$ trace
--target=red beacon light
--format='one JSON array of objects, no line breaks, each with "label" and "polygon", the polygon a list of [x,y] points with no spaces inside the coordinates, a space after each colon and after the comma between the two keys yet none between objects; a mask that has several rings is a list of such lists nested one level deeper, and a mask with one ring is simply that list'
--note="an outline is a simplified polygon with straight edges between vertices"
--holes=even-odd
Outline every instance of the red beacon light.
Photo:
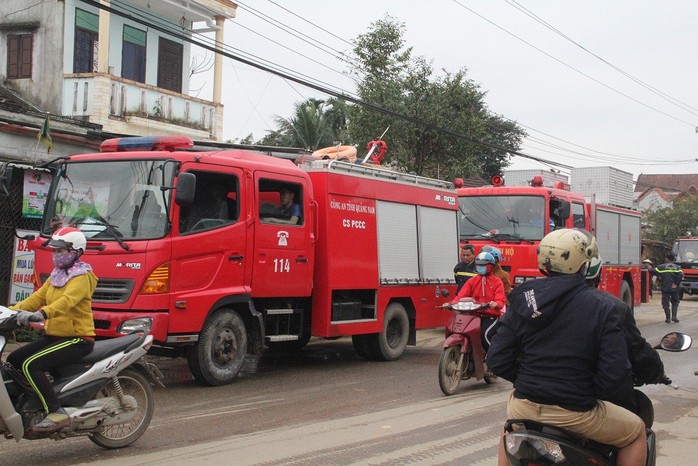
[{"label": "red beacon light", "polygon": [[134,137],[106,139],[100,146],[100,152],[141,151],[173,151],[177,149],[193,148],[194,145],[192,139],[186,136],[148,136],[144,137]]},{"label": "red beacon light", "polygon": [[567,183],[562,181],[558,181],[553,184],[554,188],[562,190],[570,191],[570,184]]},{"label": "red beacon light", "polygon": [[492,177],[491,181],[493,186],[497,187],[505,185],[504,184],[504,179],[500,176],[496,175]]},{"label": "red beacon light", "polygon": [[543,187],[543,180],[542,176],[538,175],[539,176],[534,176],[530,183],[532,187]]}]

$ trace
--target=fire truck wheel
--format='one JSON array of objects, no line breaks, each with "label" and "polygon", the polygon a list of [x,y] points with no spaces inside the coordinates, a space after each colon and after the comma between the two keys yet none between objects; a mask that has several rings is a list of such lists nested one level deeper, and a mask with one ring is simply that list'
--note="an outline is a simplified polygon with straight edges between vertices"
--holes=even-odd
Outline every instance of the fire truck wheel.
[{"label": "fire truck wheel", "polygon": [[211,315],[207,320],[200,334],[198,342],[192,347],[188,347],[187,356],[188,364],[194,378],[201,384],[211,386],[218,386],[231,383],[235,378],[242,367],[247,351],[247,335],[245,325],[241,317],[232,310],[222,309]]},{"label": "fire truck wheel", "polygon": [[632,293],[630,287],[625,279],[621,284],[620,291],[620,297],[623,302],[625,302],[630,308],[632,312],[633,308],[634,310]]},{"label": "fire truck wheel", "polygon": [[386,309],[384,316],[384,331],[378,334],[373,334],[369,335],[369,347],[372,359],[380,361],[390,361],[398,359],[404,352],[406,348],[409,335],[409,320],[406,312],[403,306],[398,303],[391,303]]}]

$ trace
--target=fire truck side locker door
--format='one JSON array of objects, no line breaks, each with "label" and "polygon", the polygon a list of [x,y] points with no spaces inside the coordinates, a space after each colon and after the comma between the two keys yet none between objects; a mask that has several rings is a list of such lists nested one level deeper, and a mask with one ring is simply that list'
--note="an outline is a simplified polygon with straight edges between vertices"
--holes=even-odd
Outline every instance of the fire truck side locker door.
[{"label": "fire truck side locker door", "polygon": [[418,245],[417,212],[415,205],[384,201],[376,201],[376,209],[377,221],[379,276],[381,283],[418,283],[420,278],[419,268]]}]

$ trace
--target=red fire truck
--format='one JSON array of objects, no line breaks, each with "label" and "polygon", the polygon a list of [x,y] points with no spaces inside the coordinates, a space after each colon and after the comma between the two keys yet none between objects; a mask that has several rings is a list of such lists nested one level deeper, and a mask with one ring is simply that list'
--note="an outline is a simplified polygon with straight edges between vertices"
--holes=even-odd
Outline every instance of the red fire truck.
[{"label": "red fire truck", "polygon": [[678,239],[674,242],[672,250],[675,256],[675,263],[681,267],[684,275],[681,285],[681,291],[690,295],[698,293],[698,237],[686,237]]},{"label": "red fire truck", "polygon": [[352,337],[355,350],[363,358],[389,361],[401,357],[406,345],[416,343],[415,330],[444,325],[448,315],[435,307],[449,300],[455,290],[452,268],[457,261],[457,204],[453,184],[347,162],[320,160],[298,166],[291,161],[242,150],[191,152],[192,141],[183,137],[146,137],[104,141],[101,153],[75,155],[60,161],[47,199],[41,237],[34,241],[37,284],[42,282],[53,267],[46,240],[57,225],[76,225],[88,238],[84,260],[92,265],[99,281],[92,300],[97,337],[114,337],[137,330],[152,332],[161,351],[186,356],[193,376],[202,384],[217,385],[231,382],[238,373],[247,354],[258,356],[265,346],[286,349],[303,347],[311,337]]},{"label": "red fire truck", "polygon": [[642,284],[641,263],[640,212],[587,202],[581,194],[570,192],[568,183],[556,182],[552,187],[544,186],[540,176],[534,178],[530,186],[505,186],[500,176],[493,179],[493,185],[481,187],[464,188],[458,180],[456,184],[459,201],[459,233],[461,242],[475,244],[476,250],[485,245],[497,246],[503,253],[502,267],[511,274],[512,286],[541,277],[537,264],[537,248],[540,241],[546,234],[557,228],[583,228],[593,233],[597,239],[600,253],[604,263],[600,288],[622,299],[632,307],[648,301],[649,295],[641,296]]}]

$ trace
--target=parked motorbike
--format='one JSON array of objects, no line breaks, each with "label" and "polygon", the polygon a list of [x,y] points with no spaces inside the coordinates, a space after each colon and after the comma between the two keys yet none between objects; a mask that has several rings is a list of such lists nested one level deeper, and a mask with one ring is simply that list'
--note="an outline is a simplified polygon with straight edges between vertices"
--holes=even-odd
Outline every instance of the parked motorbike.
[{"label": "parked motorbike", "polygon": [[[44,414],[41,402],[22,373],[6,362],[0,363],[0,431],[6,439],[31,440],[43,438],[61,439],[86,435],[96,444],[108,449],[125,447],[136,441],[146,430],[153,414],[154,404],[152,384],[161,384],[159,380],[162,376],[155,366],[146,362],[143,357],[152,344],[153,336],[140,333],[135,333],[123,337],[95,342],[93,351],[74,364],[67,365],[50,372],[54,389],[62,406],[70,417],[71,426],[55,432],[39,433],[31,430],[32,426],[41,421]],[[16,321],[16,313],[0,305],[0,356],[4,350],[8,339],[2,334],[20,327]]]},{"label": "parked motorbike", "polygon": [[[617,448],[592,441],[565,429],[529,420],[507,420],[505,426],[504,443],[508,461],[511,466],[577,465],[612,466],[616,464]],[[651,400],[639,390],[635,389],[636,400],[638,407],[638,415],[644,420],[647,430],[647,446],[648,450],[646,466],[656,465],[656,437],[651,428],[655,416]],[[686,351],[693,344],[690,336],[677,332],[673,332],[664,336],[657,348],[672,352]],[[674,389],[678,389],[676,385],[671,385]]]},{"label": "parked motorbike", "polygon": [[474,377],[478,380],[484,379],[487,384],[491,384],[497,380],[497,376],[485,370],[485,352],[481,342],[480,329],[480,317],[483,311],[488,307],[487,303],[477,303],[471,298],[465,298],[454,304],[446,304],[441,308],[453,310],[453,314],[445,329],[445,339],[439,363],[439,384],[442,391],[445,395],[452,395],[458,390],[461,381]]}]

